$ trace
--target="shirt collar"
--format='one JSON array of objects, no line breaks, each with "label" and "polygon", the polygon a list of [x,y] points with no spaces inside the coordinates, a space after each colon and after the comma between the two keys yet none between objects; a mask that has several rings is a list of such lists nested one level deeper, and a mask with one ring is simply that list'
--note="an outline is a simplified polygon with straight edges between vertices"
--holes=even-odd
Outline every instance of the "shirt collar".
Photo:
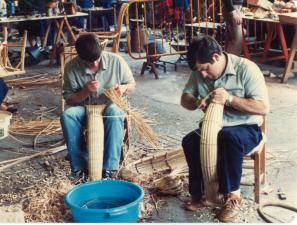
[{"label": "shirt collar", "polygon": [[227,62],[227,64],[225,69],[224,72],[221,77],[225,76],[226,75],[236,75],[236,73],[234,69],[234,64],[233,66],[232,60],[230,54],[229,54],[225,52],[222,53],[226,56]]}]

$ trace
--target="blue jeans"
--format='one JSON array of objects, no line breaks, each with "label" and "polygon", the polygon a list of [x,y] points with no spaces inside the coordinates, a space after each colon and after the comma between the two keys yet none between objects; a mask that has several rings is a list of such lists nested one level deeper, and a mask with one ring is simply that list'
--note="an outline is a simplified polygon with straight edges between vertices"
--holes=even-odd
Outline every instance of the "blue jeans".
[{"label": "blue jeans", "polygon": [[2,104],[7,94],[8,90],[8,88],[5,82],[1,77],[0,79],[0,104]]},{"label": "blue jeans", "polygon": [[[258,145],[262,138],[262,134],[258,125],[239,125],[241,126],[225,127],[218,133],[218,169],[219,193],[226,194],[239,189],[242,172],[243,157],[251,151],[255,147]],[[182,144],[189,170],[189,191],[193,199],[200,200],[204,192],[202,172],[200,158],[200,130],[198,129],[191,132],[183,138]]]},{"label": "blue jeans", "polygon": [[[61,123],[64,136],[68,150],[68,155],[70,159],[71,168],[72,172],[74,172],[87,169],[88,161],[87,147],[84,134],[84,130],[86,126],[86,111],[84,106],[75,106],[67,109],[63,112],[60,118]],[[118,170],[120,158],[121,158],[122,144],[124,136],[124,112],[114,104],[110,104],[104,111],[103,116],[107,116],[104,119],[104,148],[103,169],[110,170]]]}]

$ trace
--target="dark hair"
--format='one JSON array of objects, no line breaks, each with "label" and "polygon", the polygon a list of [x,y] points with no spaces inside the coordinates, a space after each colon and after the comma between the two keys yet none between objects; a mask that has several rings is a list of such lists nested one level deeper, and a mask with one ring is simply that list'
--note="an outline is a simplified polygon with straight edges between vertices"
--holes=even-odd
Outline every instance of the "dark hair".
[{"label": "dark hair", "polygon": [[101,47],[99,38],[94,34],[88,34],[84,35],[81,35],[77,40],[75,44],[75,46],[77,53],[79,57],[80,58],[88,62],[93,62],[97,60],[101,55],[102,50]]},{"label": "dark hair", "polygon": [[209,63],[213,63],[213,58],[212,60],[213,54],[215,54],[216,53],[220,55],[222,54],[222,48],[215,39],[210,36],[201,36],[194,39],[193,39],[188,48],[187,57],[189,66],[194,72],[196,69],[196,63],[202,63],[200,64]]}]

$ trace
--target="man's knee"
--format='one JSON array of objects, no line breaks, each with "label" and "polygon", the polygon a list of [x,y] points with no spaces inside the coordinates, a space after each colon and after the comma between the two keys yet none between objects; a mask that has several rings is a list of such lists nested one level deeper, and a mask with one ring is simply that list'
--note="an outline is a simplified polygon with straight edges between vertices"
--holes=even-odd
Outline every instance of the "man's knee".
[{"label": "man's knee", "polygon": [[120,108],[114,104],[112,104],[106,108],[104,114],[106,116],[120,116],[118,117],[124,116],[124,111]]},{"label": "man's knee", "polygon": [[82,106],[77,106],[75,107],[71,107],[67,108],[62,114],[61,113],[60,120],[62,123],[70,119],[72,120],[76,120],[81,121],[81,120],[85,115],[85,108]]},{"label": "man's knee", "polygon": [[193,131],[185,136],[182,140],[182,146],[184,150],[184,151],[188,151],[194,148],[196,148],[196,149],[200,147],[200,137],[199,130],[194,130],[196,131]]}]

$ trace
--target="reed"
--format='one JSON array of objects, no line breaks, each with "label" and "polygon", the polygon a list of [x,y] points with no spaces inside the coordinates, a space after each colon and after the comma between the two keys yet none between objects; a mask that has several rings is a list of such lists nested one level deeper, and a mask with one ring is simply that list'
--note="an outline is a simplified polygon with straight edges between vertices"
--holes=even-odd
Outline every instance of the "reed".
[{"label": "reed", "polygon": [[153,147],[158,149],[158,147],[156,143],[158,137],[156,133],[153,130],[151,126],[152,121],[149,120],[144,118],[143,113],[141,110],[137,109],[132,109],[129,105],[128,101],[117,93],[113,88],[109,89],[108,89],[104,92],[107,97],[115,104],[126,112],[131,122],[131,127],[135,129],[138,135],[144,139],[147,143]]}]

